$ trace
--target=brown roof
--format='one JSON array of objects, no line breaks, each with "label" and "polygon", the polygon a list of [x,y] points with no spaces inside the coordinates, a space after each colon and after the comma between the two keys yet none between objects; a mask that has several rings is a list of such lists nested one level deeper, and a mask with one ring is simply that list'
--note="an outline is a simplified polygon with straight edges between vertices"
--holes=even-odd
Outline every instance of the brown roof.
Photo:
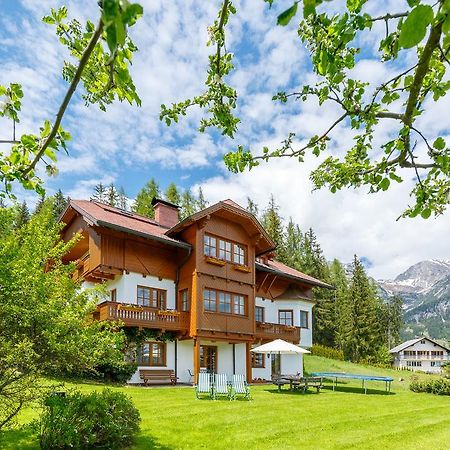
[{"label": "brown roof", "polygon": [[276,260],[269,259],[264,262],[257,261],[255,264],[257,270],[259,270],[276,274],[308,284],[319,287],[322,287],[330,289],[335,289],[333,286],[323,282],[315,278],[303,273],[284,264]]},{"label": "brown roof", "polygon": [[71,200],[69,205],[79,213],[92,225],[102,226],[130,233],[157,240],[167,244],[181,247],[190,248],[189,244],[177,240],[165,235],[167,228],[161,226],[153,220],[143,216],[95,201],[79,200]]}]

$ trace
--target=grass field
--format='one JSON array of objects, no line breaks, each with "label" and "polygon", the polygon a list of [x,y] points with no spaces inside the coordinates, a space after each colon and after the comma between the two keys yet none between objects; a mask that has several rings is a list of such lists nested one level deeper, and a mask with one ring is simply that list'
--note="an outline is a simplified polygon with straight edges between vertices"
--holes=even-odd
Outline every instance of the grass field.
[{"label": "grass field", "polygon": [[[450,397],[411,393],[408,389],[410,373],[366,367],[307,355],[305,359],[305,371],[339,371],[394,376],[393,392],[390,396],[384,393],[384,383],[369,382],[369,393],[365,396],[360,390],[360,383],[356,381],[340,383],[336,393],[328,388],[317,394],[292,393],[286,390],[280,393],[271,385],[251,386],[253,401],[196,400],[192,387],[162,388],[112,387],[124,391],[131,396],[139,409],[142,417],[141,431],[134,449],[175,449],[179,448],[236,449],[316,449],[339,448],[376,449],[448,449],[450,445]],[[37,440],[28,429],[7,432],[0,443],[0,449],[38,449]],[[27,409],[20,417],[23,424],[38,416],[38,409]],[[81,390],[101,389],[102,385],[80,383],[76,386]],[[397,381],[404,376],[405,381]]]}]

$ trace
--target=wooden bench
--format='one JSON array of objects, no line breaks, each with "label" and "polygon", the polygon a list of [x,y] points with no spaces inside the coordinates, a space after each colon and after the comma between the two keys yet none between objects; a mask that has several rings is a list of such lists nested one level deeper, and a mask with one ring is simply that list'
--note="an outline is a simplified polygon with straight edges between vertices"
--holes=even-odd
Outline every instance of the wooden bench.
[{"label": "wooden bench", "polygon": [[166,370],[162,369],[156,370],[144,369],[139,370],[140,379],[143,379],[144,385],[148,385],[148,381],[160,382],[164,383],[169,382],[173,385],[175,385],[178,379],[175,375],[174,370]]}]

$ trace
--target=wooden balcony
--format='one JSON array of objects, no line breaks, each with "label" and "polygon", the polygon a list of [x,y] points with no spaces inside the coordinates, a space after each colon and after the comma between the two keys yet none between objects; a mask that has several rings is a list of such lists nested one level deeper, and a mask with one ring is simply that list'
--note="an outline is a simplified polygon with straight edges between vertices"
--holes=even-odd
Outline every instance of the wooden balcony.
[{"label": "wooden balcony", "polygon": [[95,317],[100,320],[117,320],[122,322],[127,326],[131,326],[155,329],[160,329],[163,331],[182,331],[187,332],[189,328],[189,323],[190,319],[189,312],[169,311],[162,311],[155,308],[146,307],[130,304],[107,301],[98,305]]},{"label": "wooden balcony", "polygon": [[300,328],[298,327],[290,326],[279,324],[264,322],[256,322],[256,327],[255,338],[259,340],[268,340],[281,339],[292,342],[296,344],[300,343]]}]

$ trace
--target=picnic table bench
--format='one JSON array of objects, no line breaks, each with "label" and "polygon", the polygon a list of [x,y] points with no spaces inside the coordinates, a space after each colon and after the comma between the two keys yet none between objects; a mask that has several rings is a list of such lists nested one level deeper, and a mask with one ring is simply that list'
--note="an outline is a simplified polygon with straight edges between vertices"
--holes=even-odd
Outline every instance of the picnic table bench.
[{"label": "picnic table bench", "polygon": [[277,377],[273,378],[272,383],[276,385],[280,392],[283,385],[289,384],[290,390],[301,389],[305,392],[311,387],[315,388],[319,394],[321,388],[323,388],[323,377],[303,377],[295,375],[282,375]]},{"label": "picnic table bench", "polygon": [[156,370],[146,369],[140,369],[139,371],[140,379],[144,381],[144,385],[148,385],[149,381],[161,382],[166,383],[164,382],[169,382],[173,385],[175,385],[178,379],[175,375],[174,370],[170,370],[160,369]]}]

